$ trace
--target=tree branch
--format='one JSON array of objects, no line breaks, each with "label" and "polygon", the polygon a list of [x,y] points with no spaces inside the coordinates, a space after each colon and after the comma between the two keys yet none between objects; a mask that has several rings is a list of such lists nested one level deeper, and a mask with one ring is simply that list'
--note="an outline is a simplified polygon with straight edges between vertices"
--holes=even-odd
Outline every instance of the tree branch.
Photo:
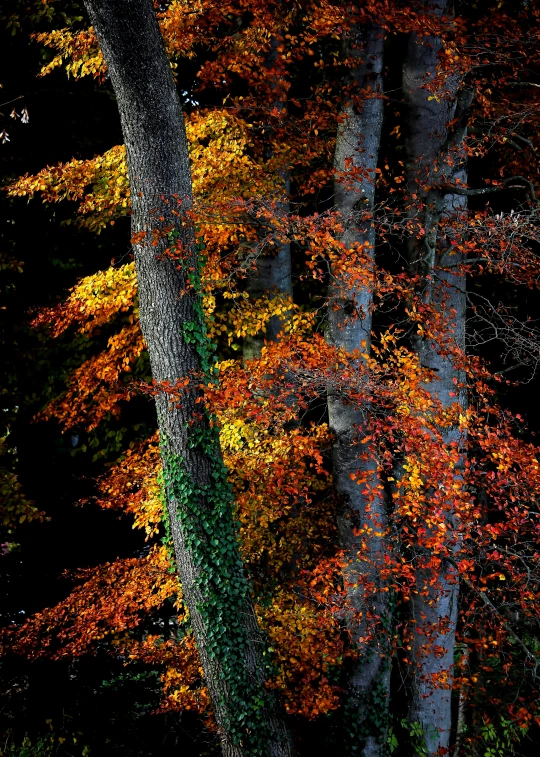
[{"label": "tree branch", "polygon": [[[532,182],[524,176],[514,176],[504,179],[501,186],[480,188],[476,189],[458,186],[445,185],[440,188],[442,192],[463,196],[477,196],[499,192],[507,188],[517,188],[528,189],[532,202],[537,202],[536,191]],[[522,184],[510,184],[517,181],[522,182]]]},{"label": "tree branch", "polygon": [[506,85],[512,87],[531,87],[540,88],[540,84],[539,83],[527,82],[510,82]]},{"label": "tree branch", "polygon": [[[532,672],[534,679],[538,678],[537,673],[538,666],[540,663],[540,659],[534,654],[517,634],[512,627],[504,618],[496,607],[484,591],[478,588],[468,579],[462,576],[461,578],[467,586],[481,598],[484,603],[499,619],[502,626],[523,651],[528,659],[534,663],[534,668]],[[452,565],[459,573],[459,568],[456,562],[451,557],[445,556],[445,561]]]}]

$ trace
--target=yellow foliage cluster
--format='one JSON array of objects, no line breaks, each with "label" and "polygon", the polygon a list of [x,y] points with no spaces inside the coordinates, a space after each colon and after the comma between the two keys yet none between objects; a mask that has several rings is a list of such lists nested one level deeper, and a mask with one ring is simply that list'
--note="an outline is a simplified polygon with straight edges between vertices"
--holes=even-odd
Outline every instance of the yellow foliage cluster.
[{"label": "yellow foliage cluster", "polygon": [[289,317],[299,308],[293,303],[291,298],[281,295],[270,296],[266,295],[252,299],[247,292],[226,292],[222,295],[234,303],[229,309],[216,310],[216,301],[214,295],[207,295],[204,302],[209,338],[215,339],[225,335],[229,346],[236,339],[242,339],[248,336],[253,336],[264,331],[272,317],[277,316],[283,321],[285,332],[290,331],[300,323],[298,319],[294,321]]},{"label": "yellow foliage cluster", "polygon": [[[264,169],[264,164],[251,157],[251,140],[247,123],[223,110],[192,113],[185,121],[192,165],[193,192],[199,204],[201,233],[211,248],[222,247],[224,237],[228,244],[237,237],[237,229],[231,229],[231,221],[238,225],[238,218],[224,220],[220,212],[212,213],[212,207],[221,205],[226,198],[258,196],[276,184],[276,179],[268,176]],[[35,175],[26,174],[7,187],[8,195],[14,197],[32,197],[39,193],[45,202],[78,201],[77,223],[98,234],[111,221],[127,214],[129,209],[129,185],[124,146],[115,146],[100,156],[85,160],[76,160],[44,168]]]},{"label": "yellow foliage cluster", "polygon": [[203,714],[209,713],[210,701],[208,691],[204,685],[200,666],[193,638],[189,636],[182,644],[182,657],[181,664],[167,667],[160,678],[163,688],[164,700],[159,709],[161,712],[169,710],[178,711],[193,711]]},{"label": "yellow foliage cluster", "polygon": [[331,678],[332,669],[337,669],[341,663],[345,652],[345,647],[336,616],[300,599],[294,592],[279,591],[269,608],[259,609],[262,624],[270,639],[278,668],[278,673],[271,683],[272,687],[280,690],[287,713],[312,718],[336,709],[340,706],[340,688]]},{"label": "yellow foliage cluster", "polygon": [[253,147],[249,124],[224,109],[198,111],[186,117],[186,131],[192,165],[193,194],[202,204],[214,201],[220,202],[227,197],[239,197],[250,198],[264,193],[272,179],[266,172],[264,163],[253,158]]},{"label": "yellow foliage cluster", "polygon": [[102,79],[106,73],[106,65],[99,47],[93,27],[75,32],[68,28],[33,35],[34,39],[45,46],[57,51],[57,55],[46,65],[40,70],[40,76],[45,76],[56,68],[64,66],[68,76],[72,76],[77,79],[89,75]]},{"label": "yellow foliage cluster", "polygon": [[52,336],[57,336],[70,326],[76,324],[80,333],[91,334],[120,313],[128,313],[134,307],[137,291],[136,271],[134,263],[129,263],[116,269],[112,267],[83,278],[72,288],[66,301],[59,307],[42,311],[33,323],[52,323]]},{"label": "yellow foliage cluster", "polygon": [[168,54],[171,58],[178,57],[194,58],[193,42],[199,18],[204,9],[203,0],[173,0],[159,17],[160,26]]},{"label": "yellow foliage cluster", "polygon": [[75,159],[66,163],[47,167],[34,175],[25,174],[7,188],[8,195],[14,197],[32,197],[39,193],[45,202],[54,202],[68,200],[80,202],[77,209],[77,224],[98,233],[109,223],[117,218],[127,214],[129,205],[129,190],[124,146],[115,146],[102,155],[92,159],[84,160]]},{"label": "yellow foliage cluster", "polygon": [[[74,31],[71,27],[31,35],[37,42],[57,53],[51,61],[41,68],[40,76],[44,76],[62,66],[68,75],[78,80],[89,75],[101,80],[105,77],[107,70],[93,27]],[[195,3],[184,0],[174,0],[165,11],[159,14],[160,24],[168,52],[171,57],[193,57],[193,31],[196,26],[199,13],[203,10],[201,2]]]},{"label": "yellow foliage cluster", "polygon": [[[334,532],[330,502],[316,494],[330,488],[331,478],[322,466],[321,449],[329,443],[329,431],[325,424],[308,429],[272,430],[246,419],[244,407],[235,407],[219,412],[220,436],[224,457],[235,495],[244,558],[256,577],[262,564],[270,575],[286,574],[294,562],[308,570],[316,556],[329,544]],[[262,573],[257,580],[263,580]]]},{"label": "yellow foliage cluster", "polygon": [[161,467],[157,434],[146,441],[127,450],[124,457],[106,474],[98,480],[98,504],[105,509],[120,509],[133,517],[133,528],[144,529],[147,539],[157,534],[163,515],[163,501],[159,482]]}]

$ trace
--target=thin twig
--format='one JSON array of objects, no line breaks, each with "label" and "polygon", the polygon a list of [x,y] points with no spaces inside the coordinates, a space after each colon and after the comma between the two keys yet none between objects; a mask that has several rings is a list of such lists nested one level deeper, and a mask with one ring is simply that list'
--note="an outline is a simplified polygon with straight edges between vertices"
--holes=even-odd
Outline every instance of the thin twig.
[{"label": "thin twig", "polygon": [[0,104],[0,107],[4,107],[4,106],[12,103],[16,101],[24,98],[24,95],[21,95],[11,100]]},{"label": "thin twig", "polygon": [[[540,660],[527,646],[514,630],[511,625],[507,622],[493,603],[484,591],[478,588],[467,578],[461,576],[461,578],[467,586],[481,598],[484,603],[499,619],[502,626],[523,651],[528,659],[534,663],[534,667],[532,674],[535,679],[538,677],[536,673]],[[457,563],[450,557],[446,556],[445,561],[452,565],[455,569],[459,571]]]}]

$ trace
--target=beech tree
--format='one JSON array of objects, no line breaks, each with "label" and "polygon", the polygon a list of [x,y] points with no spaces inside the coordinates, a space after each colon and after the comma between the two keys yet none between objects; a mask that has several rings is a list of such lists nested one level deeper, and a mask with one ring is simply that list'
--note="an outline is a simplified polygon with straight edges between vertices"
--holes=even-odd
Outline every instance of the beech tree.
[{"label": "beech tree", "polygon": [[265,688],[264,643],[259,631],[239,554],[231,508],[231,496],[217,436],[195,383],[196,373],[209,374],[211,369],[202,307],[195,233],[190,215],[192,204],[191,176],[181,106],[150,0],[120,2],[86,2],[87,9],[97,34],[117,99],[125,143],[132,202],[132,227],[137,274],[141,326],[149,352],[156,399],[169,522],[184,597],[190,616],[225,755],[260,754],[284,755],[291,753],[287,733]]},{"label": "beech tree", "polygon": [[[351,353],[369,354],[371,345],[376,234],[373,220],[376,171],[379,155],[384,106],[382,77],[385,30],[379,24],[359,25],[352,18],[343,38],[344,54],[351,61],[350,80],[344,82],[343,109],[336,139],[335,162],[335,207],[343,223],[342,243],[347,252],[347,262],[339,259],[334,265],[329,303],[328,336],[330,343]],[[368,434],[366,420],[369,414],[368,397],[362,408],[342,401],[338,386],[330,387],[328,405],[330,427],[335,435],[333,454],[336,492],[343,497],[342,510],[338,518],[342,544],[345,549],[345,587],[353,614],[348,622],[353,639],[362,652],[353,669],[348,693],[354,745],[365,741],[364,755],[378,755],[385,744],[384,710],[389,696],[390,659],[383,639],[374,639],[367,649],[363,640],[371,635],[370,618],[377,616],[388,621],[390,612],[389,595],[377,591],[371,603],[365,599],[361,573],[367,573],[368,580],[380,589],[378,573],[385,548],[388,503],[380,482],[378,467],[371,444],[362,441]],[[364,547],[364,537],[357,532],[360,524],[368,524],[376,534],[366,543],[370,558],[359,563],[356,557]],[[350,475],[361,474],[365,485],[363,490]],[[373,707],[378,710],[375,722],[371,722]]]},{"label": "beech tree", "polygon": [[[287,753],[291,748],[269,692],[283,701],[299,751],[309,751],[306,733],[340,754],[466,755],[527,748],[538,728],[539,470],[537,446],[526,430],[511,375],[533,381],[540,341],[534,318],[538,276],[536,172],[539,4],[416,2],[261,2],[204,0],[196,8],[183,0],[162,5],[88,3],[92,28],[46,31],[38,39],[55,53],[42,73],[64,66],[70,75],[110,79],[117,94],[126,141],[101,155],[50,166],[11,182],[10,197],[40,195],[47,203],[77,201],[77,224],[94,232],[131,213],[135,262],[123,260],[76,281],[62,304],[34,313],[32,324],[55,340],[94,340],[85,359],[66,375],[63,392],[51,392],[36,419],[57,422],[66,433],[80,426],[109,467],[97,470],[95,503],[125,513],[150,543],[146,551],[86,569],[68,596],[12,629],[6,645],[24,656],[70,660],[106,648],[112,656],[153,665],[160,673],[163,712],[197,712],[220,736],[226,754]],[[99,435],[124,423],[141,395],[155,397],[160,428],[110,452]],[[170,535],[163,533],[160,489],[166,494]],[[185,134],[173,76],[186,99]],[[149,387],[144,367],[145,339],[154,378]],[[213,370],[209,342],[216,344],[217,364]],[[169,571],[176,560],[182,589]]]},{"label": "beech tree", "polygon": [[[465,277],[460,268],[461,256],[452,247],[452,226],[459,226],[466,210],[466,197],[451,194],[447,188],[457,183],[466,184],[466,160],[462,145],[470,96],[457,74],[448,80],[446,97],[440,99],[429,92],[426,79],[436,76],[438,57],[443,43],[436,37],[412,34],[409,39],[403,71],[403,93],[407,109],[407,185],[412,201],[409,213],[419,224],[422,236],[413,236],[408,245],[409,266],[412,274],[419,276],[420,300],[440,309],[442,328],[438,334],[427,338],[421,334],[413,336],[413,347],[419,357],[420,365],[435,373],[436,379],[426,384],[426,391],[437,399],[443,409],[450,409],[458,398],[462,413],[466,413],[466,396],[463,387],[463,376],[456,365],[456,357],[465,350]],[[445,687],[432,684],[442,672],[452,675],[458,602],[459,580],[454,562],[443,559],[437,581],[433,580],[433,571],[424,567],[425,557],[420,539],[416,554],[418,591],[411,600],[411,616],[416,627],[412,644],[413,665],[416,669],[412,677],[409,716],[411,722],[421,722],[428,751],[432,755],[448,749],[451,731],[451,677]],[[454,446],[461,455],[464,448],[463,430],[451,424],[442,430],[442,441],[447,448]],[[443,519],[451,533],[456,527],[452,502],[443,502]],[[446,2],[438,2],[427,7],[438,18],[451,10]],[[458,560],[460,536],[456,533],[449,539],[452,543],[451,555]],[[457,486],[463,486],[463,459],[454,469]],[[435,521],[428,524],[428,533],[440,525]],[[442,619],[446,621],[443,632],[436,631]]]}]

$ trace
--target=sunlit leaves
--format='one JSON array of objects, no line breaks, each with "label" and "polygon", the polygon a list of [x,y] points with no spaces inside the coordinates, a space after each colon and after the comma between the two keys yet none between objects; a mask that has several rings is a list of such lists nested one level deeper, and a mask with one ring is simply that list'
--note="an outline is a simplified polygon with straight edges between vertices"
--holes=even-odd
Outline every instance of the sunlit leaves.
[{"label": "sunlit leaves", "polygon": [[146,614],[161,606],[166,599],[178,600],[178,582],[174,573],[170,573],[166,548],[153,547],[145,558],[129,558],[78,572],[76,579],[81,582],[63,602],[36,615],[16,633],[16,647],[31,657],[38,657],[49,654],[54,657],[79,656],[104,639],[113,640],[114,636],[138,626]]},{"label": "sunlit leaves", "polygon": [[49,63],[42,67],[40,75],[45,76],[57,67],[64,67],[68,75],[78,79],[89,75],[102,80],[106,73],[106,66],[93,29],[92,27],[87,30],[74,31],[68,28],[35,34],[34,39],[43,45],[58,52]]},{"label": "sunlit leaves", "polygon": [[73,324],[83,334],[92,334],[118,314],[129,312],[134,306],[136,295],[136,277],[134,263],[129,263],[119,268],[109,268],[80,280],[70,293],[66,301],[60,306],[47,310],[42,310],[33,322],[35,326],[46,323],[52,326],[52,335],[57,336]]},{"label": "sunlit leaves", "polygon": [[124,146],[117,146],[108,151],[102,156],[87,160],[75,160],[44,169],[34,176],[27,175],[19,179],[8,188],[8,194],[13,197],[22,196],[32,197],[38,193],[45,202],[56,202],[67,200],[78,202],[78,224],[98,233],[106,225],[120,216],[128,214],[129,192]]},{"label": "sunlit leaves", "polygon": [[[397,33],[438,34],[444,41],[437,77],[425,82],[428,103],[445,100],[449,74],[466,71],[478,90],[465,149],[479,160],[496,148],[501,174],[482,181],[487,190],[503,191],[505,175],[524,176],[513,188],[523,205],[517,211],[496,213],[486,204],[445,225],[446,265],[475,286],[484,276],[532,290],[538,285],[538,220],[527,181],[538,136],[536,92],[513,87],[520,75],[537,70],[537,27],[527,43],[528,57],[521,55],[522,20],[508,26],[499,12],[469,24],[438,19],[402,5],[373,2],[347,6],[333,2],[265,4],[203,0],[197,3],[174,2],[160,9],[160,21],[173,66],[186,57],[196,72],[186,125],[191,154],[195,202],[192,220],[205,257],[202,284],[208,331],[219,352],[215,383],[207,387],[200,376],[181,376],[183,386],[196,381],[216,420],[235,498],[243,556],[258,598],[258,614],[272,644],[274,679],[289,712],[311,718],[336,710],[341,700],[334,673],[353,652],[341,630],[350,613],[344,588],[357,578],[367,597],[379,591],[390,592],[400,611],[412,598],[442,591],[441,576],[460,577],[464,599],[460,617],[460,643],[478,654],[458,678],[458,685],[488,697],[481,675],[497,670],[508,686],[516,668],[530,677],[537,645],[529,657],[511,634],[509,623],[537,636],[540,577],[538,498],[540,483],[536,446],[522,441],[520,424],[497,408],[493,388],[499,381],[481,361],[456,349],[443,307],[425,296],[426,282],[406,270],[407,240],[425,238],[426,228],[414,214],[419,195],[410,196],[399,157],[405,131],[400,113],[386,113],[391,143],[375,176],[379,205],[367,215],[359,202],[353,210],[356,223],[373,223],[377,236],[375,265],[370,244],[342,242],[345,220],[329,208],[334,178],[351,190],[362,175],[353,165],[336,177],[332,162],[339,104],[351,96],[342,75],[355,61],[342,59],[340,38],[356,23],[377,17],[389,34],[389,50]],[[167,625],[138,636],[135,632],[176,600],[163,551],[154,546],[163,533],[158,442],[153,438],[131,448],[97,480],[97,505],[121,511],[150,543],[150,555],[95,568],[63,603],[28,622],[20,637],[57,655],[80,654],[107,640],[119,655],[161,666],[165,695],[162,709],[208,710],[192,637],[185,626],[174,640]],[[65,303],[36,317],[34,323],[49,323],[52,336],[91,338],[93,352],[68,377],[65,393],[52,401],[39,417],[91,430],[122,418],[126,405],[140,390],[145,347],[136,319],[135,266],[131,263],[83,278],[70,292]],[[12,183],[10,195],[77,202],[77,223],[95,232],[130,212],[124,148],[114,147],[102,156],[50,167]],[[383,537],[392,547],[377,559],[378,586],[352,573],[337,546],[336,499],[329,471],[333,438],[325,423],[324,406],[328,395],[356,408],[361,423],[359,461],[369,453],[382,483],[374,485],[362,470],[351,470],[349,478],[365,497],[366,517],[353,523],[360,544],[357,563],[373,558],[372,544]],[[332,274],[345,283],[335,296],[348,302],[343,325],[366,316],[352,292],[372,291],[376,326],[369,355],[367,342],[350,353],[330,347],[323,337],[327,285]],[[63,30],[39,37],[57,53],[47,69],[64,65],[72,77],[105,75],[92,32]],[[269,292],[255,299],[245,288],[259,261],[286,243],[293,247],[297,301]],[[418,337],[432,344],[463,371],[450,403],[437,400],[438,373],[422,367],[411,342]],[[471,323],[483,318],[519,361],[512,312],[502,304],[483,312],[472,297]],[[278,342],[264,346],[260,359],[244,367],[234,356],[243,340],[262,332],[274,316],[285,323]],[[412,623],[390,632],[377,617],[366,617],[362,645],[384,637],[391,651],[409,652]],[[369,516],[370,504],[383,492],[388,502],[389,525],[379,529]],[[440,618],[423,626],[426,650],[449,623]],[[529,324],[527,348],[531,366],[537,366],[538,343]],[[524,723],[534,717],[533,707],[508,706],[512,716]],[[442,176],[458,159],[450,150],[435,172]],[[283,209],[288,171],[292,175],[290,212]],[[432,684],[449,687],[448,670]],[[468,393],[469,409],[458,402],[458,392]],[[182,266],[182,255],[171,249],[171,261]],[[211,109],[196,104],[208,94]]]}]

